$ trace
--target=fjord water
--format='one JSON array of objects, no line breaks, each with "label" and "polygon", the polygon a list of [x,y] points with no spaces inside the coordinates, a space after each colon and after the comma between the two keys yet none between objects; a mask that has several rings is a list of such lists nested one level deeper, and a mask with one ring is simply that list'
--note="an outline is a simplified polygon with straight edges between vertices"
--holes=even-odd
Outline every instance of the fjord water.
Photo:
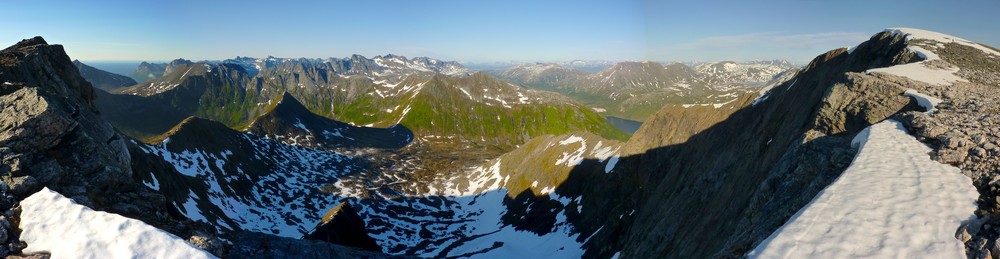
[{"label": "fjord water", "polygon": [[606,116],[606,119],[614,126],[619,129],[628,133],[633,134],[640,128],[642,122],[613,116]]}]

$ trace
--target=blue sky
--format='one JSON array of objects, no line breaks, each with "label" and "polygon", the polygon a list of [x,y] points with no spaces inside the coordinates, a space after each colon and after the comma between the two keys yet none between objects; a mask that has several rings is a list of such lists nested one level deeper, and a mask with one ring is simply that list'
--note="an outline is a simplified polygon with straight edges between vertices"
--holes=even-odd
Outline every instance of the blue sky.
[{"label": "blue sky", "polygon": [[450,1],[248,1],[234,2],[212,1],[39,1],[6,2],[4,16],[0,21],[0,45],[10,45],[21,39],[40,34],[51,43],[64,45],[71,57],[87,61],[195,59],[222,59],[236,56],[323,57],[343,57],[355,54],[370,56],[388,53],[472,62],[507,61],[563,61],[577,59],[679,61],[746,60],[780,58],[802,63],[832,48],[852,46],[887,27],[911,27],[933,30],[1000,47],[1000,17],[994,13],[1000,9],[1000,0],[960,1],[777,1],[645,1]]}]

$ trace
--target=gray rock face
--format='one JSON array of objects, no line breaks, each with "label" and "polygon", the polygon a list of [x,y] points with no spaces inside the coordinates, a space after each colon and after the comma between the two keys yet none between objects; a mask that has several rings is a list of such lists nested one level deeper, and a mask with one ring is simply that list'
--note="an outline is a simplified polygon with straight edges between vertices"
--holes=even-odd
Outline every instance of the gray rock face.
[{"label": "gray rock face", "polygon": [[0,99],[0,158],[5,164],[0,170],[0,176],[10,184],[11,192],[22,198],[46,185],[84,204],[92,205],[92,198],[99,197],[100,190],[133,184],[129,155],[123,139],[111,126],[96,115],[93,104],[93,88],[81,77],[59,45],[47,45],[40,37],[23,41],[0,52],[0,82],[5,85],[5,93]]},{"label": "gray rock face", "polygon": [[[90,84],[81,77],[60,45],[48,45],[41,37],[22,41],[0,52],[0,140],[0,177],[4,185],[0,210],[12,219],[18,219],[17,202],[44,187],[55,190],[81,204],[97,210],[107,211],[138,219],[169,230],[184,229],[183,223],[169,216],[164,205],[164,197],[147,188],[133,178],[131,159],[125,138],[115,131],[109,123],[99,118],[94,109],[94,91]],[[3,254],[18,253],[24,244],[11,235]]]}]

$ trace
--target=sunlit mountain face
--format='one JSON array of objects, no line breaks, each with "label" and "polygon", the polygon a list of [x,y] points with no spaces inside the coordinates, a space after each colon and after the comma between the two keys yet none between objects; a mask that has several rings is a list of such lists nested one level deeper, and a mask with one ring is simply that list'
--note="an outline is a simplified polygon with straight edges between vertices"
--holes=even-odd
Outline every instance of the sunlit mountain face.
[{"label": "sunlit mountain face", "polygon": [[841,258],[869,257],[992,258],[999,254],[997,223],[1000,166],[999,99],[1000,55],[991,2],[917,5],[889,0],[857,6],[843,3],[770,3],[579,2],[437,2],[267,3],[9,3],[0,56],[0,214],[0,256],[16,258]]}]

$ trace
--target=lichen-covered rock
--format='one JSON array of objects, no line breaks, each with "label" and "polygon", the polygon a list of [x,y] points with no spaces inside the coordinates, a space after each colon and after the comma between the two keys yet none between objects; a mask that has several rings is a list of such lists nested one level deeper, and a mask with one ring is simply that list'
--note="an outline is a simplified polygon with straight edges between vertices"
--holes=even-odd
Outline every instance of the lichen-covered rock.
[{"label": "lichen-covered rock", "polygon": [[211,236],[199,235],[195,234],[186,240],[193,245],[211,253],[215,255],[220,255],[225,253],[225,247],[223,241],[217,237]]}]

